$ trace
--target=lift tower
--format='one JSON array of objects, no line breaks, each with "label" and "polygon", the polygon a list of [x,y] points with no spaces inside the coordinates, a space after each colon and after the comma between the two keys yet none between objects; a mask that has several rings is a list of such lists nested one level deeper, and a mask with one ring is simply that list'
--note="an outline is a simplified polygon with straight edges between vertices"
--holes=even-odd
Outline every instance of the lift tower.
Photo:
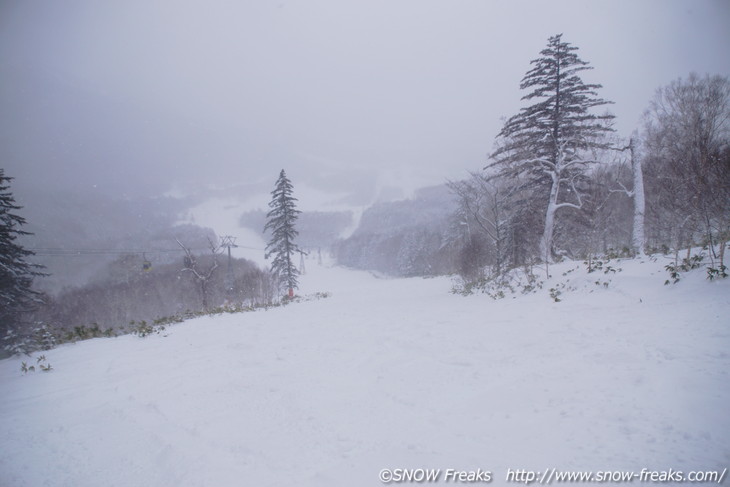
[{"label": "lift tower", "polygon": [[233,280],[233,273],[231,255],[231,247],[238,247],[235,243],[236,237],[228,236],[220,236],[221,241],[220,246],[221,248],[226,247],[228,252],[228,258],[226,280],[225,284],[226,288],[226,293],[232,296],[234,289]]}]

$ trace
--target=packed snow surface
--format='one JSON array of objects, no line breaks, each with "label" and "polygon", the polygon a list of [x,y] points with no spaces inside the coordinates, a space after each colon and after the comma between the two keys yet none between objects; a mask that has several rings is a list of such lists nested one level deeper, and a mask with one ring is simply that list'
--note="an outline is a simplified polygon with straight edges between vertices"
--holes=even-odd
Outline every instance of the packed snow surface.
[{"label": "packed snow surface", "polygon": [[[536,294],[515,294],[496,301],[484,295],[465,297],[450,293],[450,278],[389,279],[308,261],[300,295],[329,291],[332,296],[262,311],[202,318],[169,327],[161,335],[93,339],[43,352],[53,371],[21,373],[21,363],[38,357],[14,357],[0,362],[0,486],[378,486],[381,468],[481,469],[493,472],[493,485],[504,485],[507,469],[620,470],[721,470],[730,465],[730,279],[710,282],[702,269],[685,274],[678,284],[664,286],[666,257],[611,262],[620,271],[587,273],[584,264],[572,261],[551,268],[552,277]],[[561,289],[560,303],[551,299],[549,288]]]}]

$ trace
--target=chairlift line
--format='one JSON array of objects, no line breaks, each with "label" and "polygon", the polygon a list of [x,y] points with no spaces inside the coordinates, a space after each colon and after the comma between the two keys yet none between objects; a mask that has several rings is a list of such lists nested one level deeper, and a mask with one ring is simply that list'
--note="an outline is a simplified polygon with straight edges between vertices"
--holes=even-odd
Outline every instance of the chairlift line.
[{"label": "chairlift line", "polygon": [[[144,256],[144,254],[157,254],[177,252],[182,252],[182,249],[103,249],[95,248],[97,249],[54,248],[47,247],[45,248],[26,248],[36,256],[63,257],[68,257],[90,255],[120,255],[139,254]],[[264,249],[245,246],[236,245],[234,246],[243,249],[264,251]],[[207,248],[195,248],[189,250],[196,251],[207,251]]]},{"label": "chairlift line", "polygon": [[[37,256],[71,256],[94,255],[105,255],[154,254],[176,252],[180,252],[180,249],[155,249],[151,250],[133,249],[79,249],[57,248],[26,248]],[[202,248],[194,250],[206,250]]]},{"label": "chairlift line", "polygon": [[146,272],[152,269],[152,262],[147,258],[146,253],[143,253],[143,259],[142,270]]}]

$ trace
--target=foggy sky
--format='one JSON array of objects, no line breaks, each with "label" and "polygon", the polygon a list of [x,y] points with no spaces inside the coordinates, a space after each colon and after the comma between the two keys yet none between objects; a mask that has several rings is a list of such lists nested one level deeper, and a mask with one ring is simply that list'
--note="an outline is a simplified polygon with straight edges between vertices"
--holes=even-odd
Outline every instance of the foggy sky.
[{"label": "foggy sky", "polygon": [[283,167],[294,181],[323,189],[358,193],[364,201],[386,183],[409,189],[460,177],[485,165],[503,118],[513,115],[523,106],[518,84],[551,35],[561,33],[595,69],[584,74],[584,81],[604,84],[599,94],[612,102],[619,136],[630,136],[656,89],[692,72],[730,75],[730,1],[639,0],[522,2],[422,0],[205,1],[93,0],[31,1],[0,0],[0,166],[20,184],[42,187],[97,187],[115,191],[164,191],[181,184],[215,185],[273,181]]}]

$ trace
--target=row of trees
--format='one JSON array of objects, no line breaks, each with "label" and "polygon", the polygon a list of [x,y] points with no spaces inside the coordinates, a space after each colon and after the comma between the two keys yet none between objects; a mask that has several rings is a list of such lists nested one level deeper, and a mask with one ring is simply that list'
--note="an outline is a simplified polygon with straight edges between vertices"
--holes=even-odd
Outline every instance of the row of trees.
[{"label": "row of trees", "polygon": [[220,260],[223,246],[213,237],[208,237],[209,252],[197,255],[177,238],[177,242],[184,256],[181,262],[162,263],[151,268],[150,262],[138,254],[125,254],[109,264],[97,279],[80,287],[65,290],[54,296],[43,294],[33,288],[33,279],[44,275],[41,267],[28,261],[35,253],[22,247],[17,241],[18,237],[29,234],[20,228],[27,222],[16,213],[22,208],[16,205],[9,184],[10,180],[0,168],[0,333],[7,346],[13,347],[23,343],[32,348],[40,329],[45,337],[66,336],[74,331],[93,329],[95,334],[128,329],[130,323],[147,322],[225,306],[244,307],[272,304],[281,291],[288,291],[290,298],[298,285],[299,270],[294,264],[294,254],[301,252],[294,241],[298,233],[294,225],[300,212],[296,208],[292,185],[282,170],[272,195],[271,207],[265,229],[271,231],[271,239],[267,247],[266,258],[274,257],[270,270],[262,270],[250,261],[228,257],[228,273],[222,273]]},{"label": "row of trees", "polygon": [[649,108],[643,134],[643,166],[646,173],[648,230],[652,239],[665,242],[675,249],[688,247],[700,237],[709,245],[710,255],[716,265],[724,266],[724,251],[730,234],[730,82],[727,77],[690,75],[687,80],[678,80],[659,90]]},{"label": "row of trees", "polygon": [[401,228],[389,233],[365,233],[357,234],[334,245],[333,252],[339,264],[354,268],[372,270],[385,274],[405,277],[442,275],[453,273],[452,256],[453,250],[446,241],[446,233],[434,228],[422,227]]},{"label": "row of trees", "polygon": [[[730,85],[726,77],[693,75],[660,89],[647,109],[643,125],[628,140],[617,137],[613,129],[614,116],[605,111],[611,103],[599,96],[600,84],[583,82],[581,76],[592,67],[578,56],[576,48],[554,35],[521,81],[526,106],[505,122],[486,167],[464,179],[447,183],[457,202],[449,225],[430,214],[429,222],[397,218],[407,203],[366,211],[359,231],[334,247],[339,263],[407,276],[456,272],[470,283],[501,275],[514,267],[542,263],[546,266],[558,259],[589,257],[593,254],[640,255],[649,250],[675,251],[706,243],[711,267],[725,274],[724,255],[730,229]],[[383,222],[395,221],[392,229],[363,228],[369,212]],[[418,198],[412,202],[422,214],[429,203]]]},{"label": "row of trees", "polygon": [[453,197],[444,185],[420,189],[410,198],[406,200],[377,203],[363,212],[357,229],[351,236],[334,244],[332,251],[338,263],[355,268],[372,270],[391,275],[408,277],[447,274],[453,272],[454,268],[452,264],[454,250],[449,240],[449,222],[453,207]]},{"label": "row of trees", "polygon": [[219,253],[212,253],[194,256],[194,263],[190,262],[187,253],[181,262],[158,265],[148,271],[143,270],[143,258],[139,255],[124,255],[110,265],[106,277],[77,288],[73,288],[54,296],[45,296],[44,303],[25,316],[25,330],[43,325],[57,332],[73,331],[77,327],[97,326],[100,331],[112,330],[122,330],[129,327],[130,322],[152,322],[158,319],[184,315],[188,313],[228,306],[245,307],[270,304],[275,297],[276,289],[270,274],[260,269],[253,263],[244,259],[231,259],[233,282],[230,286],[218,263]]},{"label": "row of trees", "polygon": [[582,256],[615,249],[629,255],[643,254],[648,247],[676,250],[698,244],[707,244],[712,266],[725,273],[723,257],[730,230],[730,83],[726,77],[692,75],[658,90],[645,115],[644,126],[625,142],[614,135],[611,113],[597,111],[610,103],[597,95],[601,85],[584,83],[579,75],[591,67],[577,56],[577,48],[563,41],[561,35],[550,37],[546,46],[522,80],[523,100],[531,102],[505,123],[496,140],[496,148],[483,172],[473,173],[467,180],[448,183],[458,200],[454,233],[460,243],[462,274],[467,279],[481,279],[485,268],[497,276],[512,267],[535,262],[550,263],[564,256]]}]

